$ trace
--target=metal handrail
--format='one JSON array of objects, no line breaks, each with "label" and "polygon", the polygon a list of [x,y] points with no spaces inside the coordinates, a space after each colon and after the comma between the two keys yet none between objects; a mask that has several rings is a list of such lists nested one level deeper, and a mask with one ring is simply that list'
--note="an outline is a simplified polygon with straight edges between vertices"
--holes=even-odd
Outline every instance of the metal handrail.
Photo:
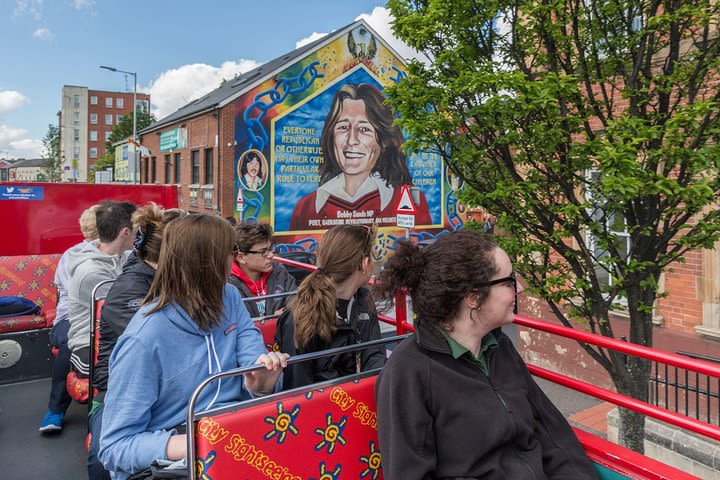
[{"label": "metal handrail", "polygon": [[107,284],[116,282],[113,280],[104,280],[95,285],[91,294],[91,307],[90,330],[89,366],[88,377],[88,423],[89,421],[89,415],[92,410],[92,406],[94,397],[93,384],[95,349],[95,325],[97,317],[96,316],[96,301],[101,300],[96,298],[96,294],[100,287]]},{"label": "metal handrail", "polygon": [[557,335],[607,348],[665,364],[682,368],[714,377],[720,378],[720,365],[704,361],[689,358],[676,354],[662,351],[592,333],[586,332],[556,324],[515,314],[514,323]]},{"label": "metal handrail", "polygon": [[[193,393],[189,402],[186,419],[187,431],[186,437],[187,445],[187,462],[188,466],[189,480],[196,480],[194,460],[195,454],[195,448],[194,429],[193,425],[195,405],[199,396],[206,386],[216,380],[260,370],[266,368],[261,364],[252,365],[214,374],[209,377],[198,386]],[[410,335],[403,335],[383,339],[373,340],[368,342],[299,355],[290,358],[287,363],[290,365],[301,362],[361,350],[372,347],[402,341]]]},{"label": "metal handrail", "polygon": [[276,298],[294,295],[298,292],[296,290],[294,291],[277,293],[259,296],[249,297],[244,297],[243,302],[255,301],[260,300],[272,298]]}]

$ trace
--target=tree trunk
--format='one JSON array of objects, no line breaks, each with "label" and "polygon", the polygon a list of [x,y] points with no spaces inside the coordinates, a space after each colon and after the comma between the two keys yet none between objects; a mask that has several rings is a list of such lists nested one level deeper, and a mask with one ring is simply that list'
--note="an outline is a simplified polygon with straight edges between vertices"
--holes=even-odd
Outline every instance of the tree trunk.
[{"label": "tree trunk", "polygon": [[[648,385],[651,366],[650,360],[629,356],[625,362],[626,369],[621,379],[614,379],[619,393],[623,394],[644,402],[648,402]],[[619,408],[618,424],[619,438],[619,444],[636,452],[644,454],[645,422],[645,415],[625,408]]]}]

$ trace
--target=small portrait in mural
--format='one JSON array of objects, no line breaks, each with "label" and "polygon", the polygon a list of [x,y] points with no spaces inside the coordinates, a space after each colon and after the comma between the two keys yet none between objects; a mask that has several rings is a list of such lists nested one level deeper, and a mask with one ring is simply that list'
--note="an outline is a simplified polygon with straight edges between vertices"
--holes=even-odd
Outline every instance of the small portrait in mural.
[{"label": "small portrait in mural", "polygon": [[[319,173],[320,177],[318,189],[302,198],[295,207],[290,224],[290,230],[317,230],[344,223],[377,223],[381,225],[395,225],[395,210],[400,199],[402,185],[412,185],[412,179],[402,147],[405,139],[399,127],[393,124],[395,117],[380,90],[372,84],[344,84],[335,94],[325,121],[321,138],[323,161]],[[421,191],[416,216],[416,225],[428,225],[432,223],[426,199]]]},{"label": "small portrait in mural", "polygon": [[446,176],[450,187],[453,191],[457,191],[462,189],[464,182],[460,176],[456,175],[447,165],[445,170]]},{"label": "small portrait in mural", "polygon": [[268,170],[267,161],[262,153],[254,148],[243,153],[238,164],[238,177],[246,190],[255,191],[259,190],[265,185]]}]

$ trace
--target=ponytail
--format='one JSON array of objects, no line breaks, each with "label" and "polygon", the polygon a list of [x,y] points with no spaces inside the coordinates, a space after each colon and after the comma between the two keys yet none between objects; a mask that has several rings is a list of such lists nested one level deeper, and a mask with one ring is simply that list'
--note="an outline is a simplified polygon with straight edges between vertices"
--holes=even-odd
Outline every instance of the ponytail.
[{"label": "ponytail", "polygon": [[336,306],[336,293],[335,282],[326,270],[320,267],[305,278],[298,288],[297,294],[290,306],[295,324],[295,333],[294,340],[296,348],[300,351],[304,350],[315,335],[325,342],[330,342],[337,329]]}]

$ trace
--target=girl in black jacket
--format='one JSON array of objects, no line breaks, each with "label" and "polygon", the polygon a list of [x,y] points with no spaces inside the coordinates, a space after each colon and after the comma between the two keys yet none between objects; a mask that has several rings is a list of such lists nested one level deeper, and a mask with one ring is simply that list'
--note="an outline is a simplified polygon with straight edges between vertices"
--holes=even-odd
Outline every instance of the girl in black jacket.
[{"label": "girl in black jacket", "polygon": [[[331,228],[324,236],[318,249],[317,258],[318,269],[303,280],[289,310],[279,318],[275,339],[280,351],[293,355],[307,353],[364,342],[380,338],[380,329],[376,312],[366,286],[373,270],[372,249],[376,232],[373,228],[353,225],[344,225]],[[284,370],[283,389],[293,388],[384,366],[385,348],[381,346],[366,349],[356,353],[349,353],[291,365]]]},{"label": "girl in black jacket", "polygon": [[384,476],[387,480],[408,479],[560,480],[597,479],[597,474],[566,420],[535,383],[522,359],[500,327],[513,321],[516,295],[523,290],[507,254],[488,236],[473,231],[459,231],[443,236],[425,250],[401,241],[381,273],[378,290],[383,300],[391,300],[398,289],[408,289],[415,313],[415,334],[398,345],[376,383],[378,429]]}]

